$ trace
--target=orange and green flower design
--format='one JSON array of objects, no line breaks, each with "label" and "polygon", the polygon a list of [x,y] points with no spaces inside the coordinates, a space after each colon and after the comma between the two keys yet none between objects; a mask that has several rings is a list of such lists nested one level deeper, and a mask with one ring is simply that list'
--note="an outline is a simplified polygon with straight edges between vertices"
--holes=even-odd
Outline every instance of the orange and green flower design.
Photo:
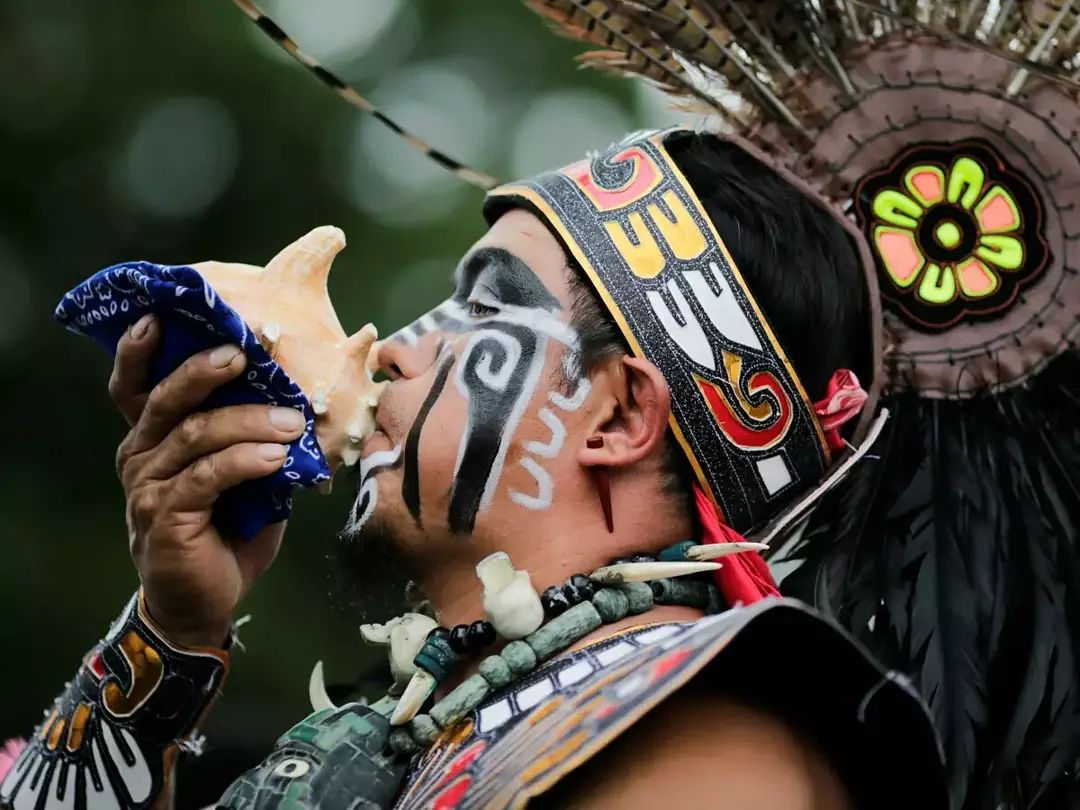
[{"label": "orange and green flower design", "polygon": [[1009,169],[989,145],[978,140],[955,144],[929,144],[910,149],[884,171],[863,179],[856,198],[856,211],[876,255],[883,282],[883,295],[913,325],[930,331],[949,327],[963,318],[1000,312],[1012,302],[1020,288],[1038,276],[1047,263],[1048,249],[1041,233],[1042,207],[1028,180]]}]

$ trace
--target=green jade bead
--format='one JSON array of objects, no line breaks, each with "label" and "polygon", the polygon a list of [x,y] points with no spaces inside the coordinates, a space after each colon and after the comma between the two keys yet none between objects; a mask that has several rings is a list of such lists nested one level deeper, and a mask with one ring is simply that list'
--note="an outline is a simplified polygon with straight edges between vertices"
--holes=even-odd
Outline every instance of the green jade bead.
[{"label": "green jade bead", "polygon": [[621,591],[614,588],[602,588],[595,593],[591,601],[603,622],[609,624],[619,620],[627,615],[629,608],[629,601],[627,596]]},{"label": "green jade bead", "polygon": [[525,641],[534,651],[539,661],[544,661],[567,648],[599,627],[602,622],[600,614],[590,601],[583,601],[553,619],[526,637]]},{"label": "green jade bead", "polygon": [[430,747],[438,736],[441,730],[429,714],[418,714],[407,725],[408,732],[417,745],[424,748]]},{"label": "green jade bead", "polygon": [[656,603],[662,605],[677,605],[706,610],[709,606],[709,586],[705,583],[678,578],[656,579],[649,583]]},{"label": "green jade bead", "polygon": [[398,697],[389,694],[382,697],[370,706],[372,710],[388,719],[391,717],[399,702]]},{"label": "green jade bead", "polygon": [[507,664],[514,678],[520,677],[532,671],[537,665],[537,659],[534,650],[524,640],[516,640],[507,645],[500,654]]},{"label": "green jade bead", "polygon": [[444,681],[455,665],[457,658],[446,639],[439,636],[431,636],[425,642],[421,650],[414,658],[414,664],[429,674],[438,682]]},{"label": "green jade bead", "polygon": [[686,540],[672,545],[664,549],[658,556],[658,560],[664,562],[683,562],[687,561],[686,553],[688,549],[698,544],[691,540]]},{"label": "green jade bead", "polygon": [[493,689],[500,689],[510,684],[514,677],[508,664],[500,655],[490,655],[479,664],[479,672]]},{"label": "green jade bead", "polygon": [[481,674],[474,674],[466,679],[442,699],[435,704],[430,711],[430,716],[439,727],[445,729],[466,716],[482,702],[491,691],[491,686]]},{"label": "green jade bead", "polygon": [[652,590],[646,582],[629,582],[619,586],[618,589],[627,597],[628,605],[628,613],[632,615],[638,615],[646,612],[652,608],[654,601]]}]

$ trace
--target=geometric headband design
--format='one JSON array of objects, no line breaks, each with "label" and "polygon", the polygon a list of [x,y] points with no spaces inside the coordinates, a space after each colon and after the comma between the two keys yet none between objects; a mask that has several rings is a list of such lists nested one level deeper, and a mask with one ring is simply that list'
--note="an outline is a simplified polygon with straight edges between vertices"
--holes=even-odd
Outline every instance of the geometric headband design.
[{"label": "geometric headband design", "polygon": [[593,158],[488,192],[484,213],[491,223],[509,207],[525,207],[550,224],[591,281],[636,356],[647,358],[659,368],[672,391],[671,428],[698,478],[728,524],[743,534],[760,527],[807,487],[821,480],[831,456],[810,400],[701,203],[663,145],[670,131],[636,136]]}]

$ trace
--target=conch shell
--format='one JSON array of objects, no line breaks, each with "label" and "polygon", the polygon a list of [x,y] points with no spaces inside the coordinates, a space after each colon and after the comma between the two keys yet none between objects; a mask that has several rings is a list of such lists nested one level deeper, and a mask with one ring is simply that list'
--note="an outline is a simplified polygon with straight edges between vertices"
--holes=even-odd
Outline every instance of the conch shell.
[{"label": "conch shell", "polygon": [[236,311],[255,332],[264,348],[309,398],[316,416],[316,437],[333,473],[340,465],[351,466],[359,460],[362,444],[374,430],[374,410],[385,383],[374,383],[369,365],[372,347],[378,337],[375,327],[369,323],[351,336],[346,335],[329,298],[327,280],[332,261],[346,244],[344,233],[337,227],[323,226],[313,230],[281,251],[263,268],[251,265],[210,261],[192,265],[224,301]]}]

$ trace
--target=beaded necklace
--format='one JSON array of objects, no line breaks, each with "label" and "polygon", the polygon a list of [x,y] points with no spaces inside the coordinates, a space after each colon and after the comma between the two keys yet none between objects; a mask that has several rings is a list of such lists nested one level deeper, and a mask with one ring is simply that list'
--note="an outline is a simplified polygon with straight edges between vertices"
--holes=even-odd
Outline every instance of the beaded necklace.
[{"label": "beaded necklace", "polygon": [[[692,577],[719,569],[718,557],[762,548],[761,544],[748,542],[705,545],[685,541],[666,548],[657,557],[642,555],[616,561],[587,575],[577,574],[537,595],[526,572],[514,569],[506,553],[491,554],[477,565],[477,574],[484,586],[485,619],[449,629],[434,625],[423,638],[389,635],[392,669],[398,679],[408,674],[408,682],[402,691],[399,684],[370,708],[389,718],[394,729],[389,736],[389,746],[396,754],[411,755],[429,747],[441,733],[476,709],[493,692],[507,687],[602,626],[649,611],[655,604],[693,607],[708,614],[720,612],[725,607],[716,584]],[[504,649],[481,660],[477,672],[467,678],[423,713],[419,711],[460,660],[492,644],[498,636],[509,640]],[[400,661],[412,653],[412,667],[403,667]],[[418,614],[407,615],[424,621]]]}]

